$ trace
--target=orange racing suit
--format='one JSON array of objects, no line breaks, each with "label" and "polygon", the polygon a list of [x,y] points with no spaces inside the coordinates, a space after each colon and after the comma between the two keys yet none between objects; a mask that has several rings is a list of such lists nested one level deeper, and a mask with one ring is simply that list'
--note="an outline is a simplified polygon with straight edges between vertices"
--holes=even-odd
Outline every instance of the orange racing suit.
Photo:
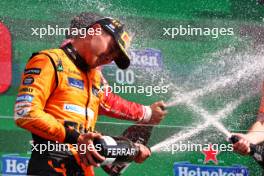
[{"label": "orange racing suit", "polygon": [[[73,48],[70,43],[61,49],[44,50],[32,56],[29,60],[25,68],[15,105],[14,117],[17,125],[28,130],[32,133],[34,143],[45,143],[48,141],[57,141],[61,143],[76,144],[80,133],[84,133],[90,131],[94,131],[98,115],[105,115],[125,120],[140,121],[147,121],[151,115],[151,111],[149,107],[125,100],[111,92],[106,92],[108,89],[107,84],[102,75],[100,69],[89,69],[89,67]],[[55,170],[58,173],[62,172],[67,175],[76,175],[77,171],[75,170],[71,172],[66,169],[63,161],[58,164],[53,164],[56,162],[33,151],[31,158],[28,171],[29,174],[38,174],[43,175],[44,173],[48,175]],[[93,170],[89,167],[87,175],[93,175]],[[41,164],[35,164],[37,160]],[[61,168],[63,165],[63,169],[59,169],[55,167]],[[41,168],[45,165],[44,169]]]}]

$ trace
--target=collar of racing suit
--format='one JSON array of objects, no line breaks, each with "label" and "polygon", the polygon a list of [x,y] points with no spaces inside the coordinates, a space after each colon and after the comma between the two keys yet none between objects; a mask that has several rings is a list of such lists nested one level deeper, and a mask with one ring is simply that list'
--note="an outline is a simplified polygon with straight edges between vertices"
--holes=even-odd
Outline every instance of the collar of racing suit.
[{"label": "collar of racing suit", "polygon": [[85,61],[79,54],[76,50],[71,43],[68,43],[68,44],[62,47],[61,48],[73,62],[78,68],[84,72],[90,71],[89,70],[89,66]]}]

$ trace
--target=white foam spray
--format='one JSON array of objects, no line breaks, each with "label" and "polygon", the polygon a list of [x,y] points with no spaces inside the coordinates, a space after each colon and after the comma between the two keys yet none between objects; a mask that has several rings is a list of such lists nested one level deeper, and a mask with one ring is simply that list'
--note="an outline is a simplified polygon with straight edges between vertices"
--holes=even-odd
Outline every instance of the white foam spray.
[{"label": "white foam spray", "polygon": [[[262,51],[256,54],[244,52],[246,53],[237,53],[225,56],[217,63],[210,64],[205,66],[197,72],[202,74],[197,76],[192,74],[190,75],[196,79],[200,76],[204,83],[205,86],[192,90],[185,90],[176,83],[173,84],[177,91],[173,92],[174,97],[171,98],[167,103],[167,107],[172,107],[180,104],[184,104],[190,108],[197,116],[202,118],[204,121],[192,129],[187,130],[185,129],[179,132],[157,144],[150,148],[154,152],[161,152],[164,148],[168,149],[168,147],[179,141],[183,141],[198,134],[210,126],[213,126],[227,137],[230,137],[230,133],[220,121],[222,119],[230,115],[244,99],[253,95],[259,92],[262,83],[262,79],[264,76],[264,56]],[[201,98],[210,93],[216,93],[220,91],[226,92],[232,90],[235,92],[239,92],[240,94],[237,100],[233,100],[217,112],[212,114],[199,105],[198,98]],[[223,71],[214,76],[211,76],[207,79],[202,76],[210,75],[210,71],[205,70],[210,67],[216,67],[210,70],[218,69]],[[188,83],[192,82],[189,78]],[[227,94],[222,96],[228,96]]]},{"label": "white foam spray", "polygon": [[156,152],[165,151],[162,149],[166,148],[170,148],[171,145],[179,141],[183,141],[198,134],[202,131],[206,129],[208,127],[213,124],[219,129],[221,129],[226,136],[230,136],[230,134],[223,125],[218,122],[219,119],[222,118],[226,117],[243,101],[244,97],[241,97],[241,98],[237,100],[226,105],[226,107],[216,113],[217,114],[212,115],[208,114],[205,110],[198,107],[194,105],[194,110],[195,112],[200,114],[204,119],[210,119],[198,125],[194,128],[193,129],[185,130],[175,134],[172,136],[157,144],[152,147],[151,148],[151,152]]}]

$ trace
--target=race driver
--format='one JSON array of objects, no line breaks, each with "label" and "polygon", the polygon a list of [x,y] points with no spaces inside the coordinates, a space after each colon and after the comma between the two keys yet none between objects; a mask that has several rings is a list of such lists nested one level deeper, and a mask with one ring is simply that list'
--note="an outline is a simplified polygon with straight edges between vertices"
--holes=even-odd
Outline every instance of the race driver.
[{"label": "race driver", "polygon": [[[130,41],[130,37],[126,31],[124,25],[117,20],[110,18],[103,18],[97,19],[94,15],[94,21],[86,26],[87,31],[96,31],[85,36],[81,35],[70,39],[71,41],[59,49],[44,50],[33,54],[26,65],[16,101],[14,117],[17,125],[31,132],[32,134],[34,145],[55,143],[76,144],[80,146],[83,144],[89,146],[87,152],[81,153],[77,150],[71,148],[71,152],[67,151],[45,151],[41,155],[37,150],[32,150],[31,158],[28,167],[28,175],[85,175],[90,176],[94,175],[93,166],[98,167],[100,162],[102,162],[106,159],[96,151],[93,145],[93,139],[102,137],[100,133],[95,132],[95,126],[98,115],[105,115],[125,120],[130,120],[139,123],[155,125],[159,123],[166,115],[166,111],[162,110],[165,105],[162,101],[153,103],[151,106],[146,106],[125,100],[118,96],[109,92],[108,86],[101,73],[99,67],[114,61],[120,69],[125,69],[130,65],[130,60],[127,51]],[[139,153],[134,161],[140,163],[150,156],[150,152],[148,148],[141,144],[136,144],[139,148]]]}]

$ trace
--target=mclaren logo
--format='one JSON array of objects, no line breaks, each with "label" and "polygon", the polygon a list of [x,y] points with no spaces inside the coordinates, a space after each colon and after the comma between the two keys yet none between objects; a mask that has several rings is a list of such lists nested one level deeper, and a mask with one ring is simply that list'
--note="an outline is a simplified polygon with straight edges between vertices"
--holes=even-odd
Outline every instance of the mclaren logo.
[{"label": "mclaren logo", "polygon": [[121,34],[121,39],[124,41],[126,49],[130,44],[130,40],[131,40],[127,32],[123,32],[122,36]]}]

